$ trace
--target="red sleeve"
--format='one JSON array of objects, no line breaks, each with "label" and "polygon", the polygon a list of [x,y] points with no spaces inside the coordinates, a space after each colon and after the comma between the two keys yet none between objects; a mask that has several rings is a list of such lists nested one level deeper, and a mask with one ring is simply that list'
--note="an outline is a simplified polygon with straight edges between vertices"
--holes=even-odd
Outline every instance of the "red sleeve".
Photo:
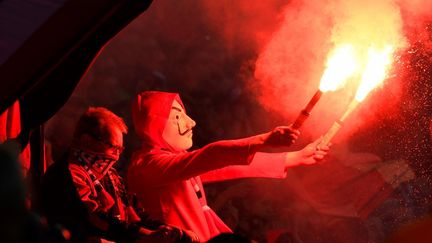
[{"label": "red sleeve", "polygon": [[179,180],[184,180],[212,170],[221,168],[230,165],[248,165],[252,160],[255,153],[262,144],[262,140],[259,135],[254,137],[236,140],[228,140],[212,143],[200,149],[191,152],[173,153],[160,151],[147,153],[137,156],[129,169],[129,179],[133,181],[138,179],[140,183],[146,183],[153,186],[159,186]]},{"label": "red sleeve", "polygon": [[286,176],[285,163],[286,153],[256,153],[251,163],[247,165],[228,166],[224,168],[213,170],[204,174],[200,176],[203,182],[203,183],[207,183],[226,180],[252,177],[271,178],[285,178]]},{"label": "red sleeve", "polygon": [[98,202],[91,198],[95,198],[96,193],[95,189],[91,185],[91,180],[82,168],[77,165],[73,164],[69,164],[69,169],[72,176],[73,182],[81,200],[86,206],[90,213],[91,212],[95,212],[98,208]]}]

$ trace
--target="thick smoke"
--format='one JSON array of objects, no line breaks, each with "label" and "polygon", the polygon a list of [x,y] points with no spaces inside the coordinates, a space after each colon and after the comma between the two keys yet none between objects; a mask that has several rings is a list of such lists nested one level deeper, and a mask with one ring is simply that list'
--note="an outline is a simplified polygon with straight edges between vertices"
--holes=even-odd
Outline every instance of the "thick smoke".
[{"label": "thick smoke", "polygon": [[[261,103],[269,109],[284,115],[288,120],[292,120],[305,104],[319,86],[320,78],[324,70],[327,54],[337,45],[348,43],[355,43],[361,53],[366,54],[368,47],[372,44],[381,47],[389,43],[401,52],[405,46],[405,39],[403,33],[403,24],[399,6],[393,1],[323,1],[311,3],[307,1],[288,5],[283,13],[285,17],[271,40],[264,48],[257,61],[255,74],[256,80],[251,80],[251,86],[258,95]],[[326,130],[333,121],[339,118],[352,99],[358,83],[351,80],[343,89],[333,93],[329,91],[317,106],[305,128],[316,136]],[[397,97],[398,84],[394,80],[386,82],[383,89],[374,92],[385,92],[379,99],[383,101],[388,97]],[[372,114],[353,114],[356,118],[356,124],[349,122],[346,127],[357,127],[362,120],[370,116]],[[370,98],[361,106],[370,107]],[[394,105],[395,99],[393,99],[385,105]],[[375,112],[383,112],[384,106]]]}]

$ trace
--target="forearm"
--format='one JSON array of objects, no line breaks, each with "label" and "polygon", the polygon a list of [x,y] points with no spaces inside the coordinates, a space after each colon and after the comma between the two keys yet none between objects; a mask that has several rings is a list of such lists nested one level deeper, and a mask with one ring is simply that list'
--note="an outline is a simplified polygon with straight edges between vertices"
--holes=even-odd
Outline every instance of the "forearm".
[{"label": "forearm", "polygon": [[204,183],[208,183],[232,179],[247,178],[255,177],[268,178],[283,178],[286,176],[286,172],[285,163],[286,153],[265,153],[257,152],[254,157],[252,161],[249,165],[232,166],[228,166],[223,168],[211,171],[204,174],[201,177]]},{"label": "forearm", "polygon": [[249,138],[236,140],[228,140],[215,142],[206,146],[201,149],[190,152],[174,153],[160,151],[152,154],[150,153],[143,156],[138,161],[133,163],[129,170],[129,176],[138,179],[143,183],[150,183],[153,185],[160,185],[172,182],[172,181],[188,179],[206,172],[232,165],[246,165],[250,164],[255,154],[262,144],[262,139],[258,136]]},{"label": "forearm", "polygon": [[295,152],[291,152],[285,153],[285,159],[284,163],[285,167],[286,170],[292,167],[295,167],[302,164],[300,151],[293,151]]}]

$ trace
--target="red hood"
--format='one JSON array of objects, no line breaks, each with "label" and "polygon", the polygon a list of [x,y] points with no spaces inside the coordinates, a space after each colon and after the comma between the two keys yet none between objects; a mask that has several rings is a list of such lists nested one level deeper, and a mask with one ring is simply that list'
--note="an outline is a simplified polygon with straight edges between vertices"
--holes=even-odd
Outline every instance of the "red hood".
[{"label": "red hood", "polygon": [[171,146],[166,143],[162,136],[165,126],[171,110],[173,101],[177,100],[184,109],[184,106],[178,94],[177,93],[173,93],[157,91],[145,91],[135,96],[132,106],[132,117],[135,130],[138,135],[143,141],[144,145],[153,148],[166,149],[172,151],[174,151]]}]

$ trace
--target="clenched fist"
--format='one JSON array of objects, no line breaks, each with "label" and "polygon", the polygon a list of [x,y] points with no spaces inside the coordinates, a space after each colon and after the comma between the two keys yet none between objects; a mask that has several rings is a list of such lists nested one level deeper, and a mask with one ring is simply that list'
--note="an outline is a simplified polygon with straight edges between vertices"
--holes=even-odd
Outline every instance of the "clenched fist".
[{"label": "clenched fist", "polygon": [[289,146],[291,145],[297,140],[300,133],[298,130],[294,129],[290,126],[279,126],[275,128],[270,132],[265,134],[264,135],[263,140],[264,138],[263,144],[265,148],[277,147],[282,146]]}]

